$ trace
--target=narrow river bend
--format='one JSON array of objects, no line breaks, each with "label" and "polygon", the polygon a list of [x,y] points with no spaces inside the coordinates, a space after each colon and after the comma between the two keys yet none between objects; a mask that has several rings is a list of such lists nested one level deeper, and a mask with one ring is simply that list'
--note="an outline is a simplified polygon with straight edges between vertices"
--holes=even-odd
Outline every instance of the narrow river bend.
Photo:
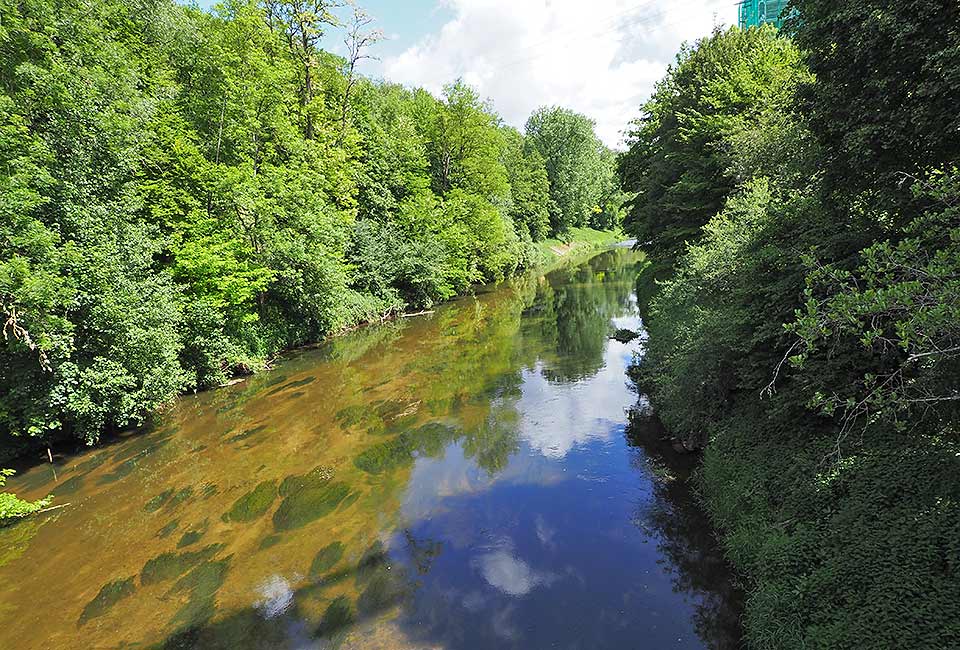
[{"label": "narrow river bend", "polygon": [[26,498],[55,494],[55,503],[71,505],[0,532],[0,648],[249,648],[516,649],[737,648],[741,599],[685,480],[690,461],[650,447],[641,422],[628,431],[627,409],[638,400],[627,384],[625,366],[642,344],[609,340],[615,327],[640,329],[633,290],[638,254],[616,247],[570,268],[522,278],[440,308],[434,314],[363,330],[285,360],[276,370],[238,385],[183,399],[153,427],[61,463],[30,468],[9,485]]}]

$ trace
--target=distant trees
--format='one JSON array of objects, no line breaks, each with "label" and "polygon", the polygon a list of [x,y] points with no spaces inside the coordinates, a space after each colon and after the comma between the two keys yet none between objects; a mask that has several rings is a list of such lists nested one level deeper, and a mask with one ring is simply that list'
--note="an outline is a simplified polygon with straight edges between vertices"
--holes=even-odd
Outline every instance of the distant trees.
[{"label": "distant trees", "polygon": [[[550,194],[552,201],[551,228],[556,233],[564,233],[572,227],[581,227],[600,224],[611,220],[600,216],[609,207],[605,204],[618,190],[614,175],[615,158],[594,133],[594,122],[585,116],[559,107],[547,107],[536,110],[526,123],[527,146],[538,153],[543,160],[550,184]],[[620,206],[610,206],[614,211]]]}]

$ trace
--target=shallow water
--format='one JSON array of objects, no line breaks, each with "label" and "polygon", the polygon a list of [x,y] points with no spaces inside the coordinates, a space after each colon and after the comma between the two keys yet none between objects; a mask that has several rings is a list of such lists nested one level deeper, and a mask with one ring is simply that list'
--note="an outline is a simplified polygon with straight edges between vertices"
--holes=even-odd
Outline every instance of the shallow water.
[{"label": "shallow water", "polygon": [[608,338],[615,328],[640,329],[633,290],[638,255],[620,247],[546,276],[531,275],[441,308],[434,314],[361,331],[285,360],[275,371],[232,387],[182,399],[150,432],[139,432],[61,463],[34,467],[11,482],[12,489],[31,499],[51,493],[66,507],[0,532],[0,648],[571,648],[737,648],[741,599],[685,480],[690,461],[655,447],[655,422],[628,423],[627,409],[638,401],[626,384],[625,367],[643,340],[624,345]]}]

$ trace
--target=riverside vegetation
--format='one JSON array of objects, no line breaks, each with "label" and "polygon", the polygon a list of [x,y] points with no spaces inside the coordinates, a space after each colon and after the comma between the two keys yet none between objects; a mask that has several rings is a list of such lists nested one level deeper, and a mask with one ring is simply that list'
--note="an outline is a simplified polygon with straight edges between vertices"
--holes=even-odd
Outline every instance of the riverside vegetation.
[{"label": "riverside vegetation", "polygon": [[[573,228],[611,229],[619,222],[620,196],[613,153],[600,143],[588,118],[558,107],[537,110],[523,134],[505,125],[486,102],[461,81],[447,86],[442,97],[364,78],[356,70],[381,37],[364,11],[333,0],[224,0],[209,13],[167,0],[105,0],[88,5],[58,0],[0,2],[0,317],[4,333],[0,356],[0,459],[70,437],[93,445],[103,433],[139,423],[181,393],[222,384],[234,375],[257,371],[276,353],[403,310],[421,310],[468,290],[474,283],[496,281],[540,262],[539,240],[567,237]],[[341,59],[322,46],[342,36],[350,56]]]},{"label": "riverside vegetation", "polygon": [[791,18],[781,34],[772,28],[719,31],[682,51],[635,123],[620,168],[625,190],[636,193],[625,224],[652,258],[637,284],[650,337],[633,373],[669,430],[688,449],[706,447],[699,479],[701,492],[729,556],[751,586],[743,624],[751,648],[947,648],[960,646],[960,440],[958,436],[960,341],[960,5],[944,0],[881,1],[792,0]]}]

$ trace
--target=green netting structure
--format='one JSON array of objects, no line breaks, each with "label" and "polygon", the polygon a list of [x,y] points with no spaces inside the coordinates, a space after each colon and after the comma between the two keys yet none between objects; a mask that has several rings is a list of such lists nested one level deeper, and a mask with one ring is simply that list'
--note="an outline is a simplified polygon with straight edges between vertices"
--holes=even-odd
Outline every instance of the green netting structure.
[{"label": "green netting structure", "polygon": [[758,26],[768,23],[781,27],[786,15],[785,10],[789,0],[742,0],[739,4],[739,25],[741,29],[746,29],[752,26]]}]

